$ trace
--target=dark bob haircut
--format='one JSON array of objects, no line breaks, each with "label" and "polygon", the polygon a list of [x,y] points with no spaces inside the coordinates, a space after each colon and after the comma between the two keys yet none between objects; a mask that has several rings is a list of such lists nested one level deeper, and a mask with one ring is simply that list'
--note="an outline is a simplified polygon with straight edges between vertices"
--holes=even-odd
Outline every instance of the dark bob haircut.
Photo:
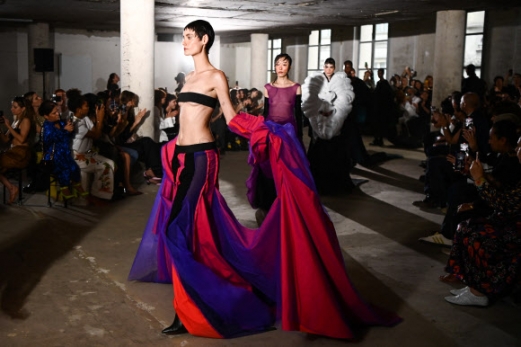
[{"label": "dark bob haircut", "polygon": [[282,54],[278,54],[274,59],[274,63],[275,65],[277,61],[281,59],[286,60],[288,61],[290,68],[292,64],[292,58],[286,53],[280,53]]},{"label": "dark bob haircut", "polygon": [[184,27],[184,31],[188,29],[193,30],[198,38],[201,39],[206,35],[208,36],[208,42],[205,47],[206,53],[209,54],[209,51],[213,44],[214,43],[215,35],[213,28],[208,21],[201,20],[197,20],[188,24]]},{"label": "dark bob haircut", "polygon": [[336,64],[334,59],[332,58],[327,58],[324,63],[324,65],[329,64],[334,65],[332,66],[336,67]]}]

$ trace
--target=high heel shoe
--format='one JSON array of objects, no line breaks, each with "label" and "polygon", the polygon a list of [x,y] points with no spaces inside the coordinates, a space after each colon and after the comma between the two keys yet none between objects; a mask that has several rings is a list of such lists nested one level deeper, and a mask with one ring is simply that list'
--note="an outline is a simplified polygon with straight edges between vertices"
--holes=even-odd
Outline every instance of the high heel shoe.
[{"label": "high heel shoe", "polygon": [[82,196],[82,197],[90,195],[89,194],[89,192],[84,190],[81,184],[82,183],[76,183],[75,185],[74,183],[73,189],[74,193],[78,196]]},{"label": "high heel shoe", "polygon": [[177,314],[176,314],[175,318],[171,326],[168,327],[162,330],[162,333],[168,335],[176,335],[188,333],[187,329],[184,326],[180,320]]},{"label": "high heel shoe", "polygon": [[[63,199],[68,199],[76,197],[76,195],[73,191],[72,192],[68,186],[64,187],[61,187],[60,189],[60,193]],[[68,192],[70,194],[65,194]]]}]

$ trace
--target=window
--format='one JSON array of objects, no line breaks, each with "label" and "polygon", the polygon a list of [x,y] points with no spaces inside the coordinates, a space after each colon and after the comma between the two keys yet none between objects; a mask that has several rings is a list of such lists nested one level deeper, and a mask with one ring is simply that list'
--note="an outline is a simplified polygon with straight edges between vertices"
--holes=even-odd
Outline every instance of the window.
[{"label": "window", "polygon": [[463,72],[466,65],[473,64],[476,68],[476,76],[481,77],[482,58],[483,46],[484,29],[485,15],[485,11],[481,11],[477,12],[468,12],[466,20],[466,33],[465,37],[464,60]]},{"label": "window", "polygon": [[273,78],[274,77],[272,77],[275,72],[274,67],[274,63],[273,59],[279,54],[281,53],[282,44],[282,40],[280,39],[271,39],[269,40],[268,41],[268,46],[267,67],[267,83],[268,83],[272,82]]},{"label": "window", "polygon": [[368,25],[364,25],[360,27],[360,35],[358,68],[357,71],[359,78],[363,78],[364,73],[367,69],[371,69],[374,71],[383,68],[384,70],[384,76],[386,76],[388,44],[388,23],[380,23],[382,24]]},{"label": "window", "polygon": [[322,71],[324,62],[327,58],[331,57],[331,29],[323,29],[321,30],[313,30],[309,36],[308,55],[308,75],[313,72]]}]

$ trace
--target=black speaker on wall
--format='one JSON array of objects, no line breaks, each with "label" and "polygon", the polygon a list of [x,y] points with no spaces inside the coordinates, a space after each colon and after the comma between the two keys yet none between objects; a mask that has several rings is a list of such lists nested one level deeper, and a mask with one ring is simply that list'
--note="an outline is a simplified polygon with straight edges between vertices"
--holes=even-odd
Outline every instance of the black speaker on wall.
[{"label": "black speaker on wall", "polygon": [[54,50],[47,48],[34,48],[34,56],[35,72],[54,72]]}]

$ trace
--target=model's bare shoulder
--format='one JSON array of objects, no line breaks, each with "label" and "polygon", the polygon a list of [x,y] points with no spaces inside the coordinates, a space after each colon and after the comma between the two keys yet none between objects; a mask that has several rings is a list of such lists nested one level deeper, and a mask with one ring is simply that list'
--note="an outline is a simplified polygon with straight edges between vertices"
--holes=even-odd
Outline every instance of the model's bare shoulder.
[{"label": "model's bare shoulder", "polygon": [[194,76],[195,72],[196,71],[192,71],[186,75],[185,78],[185,82],[187,82]]}]

